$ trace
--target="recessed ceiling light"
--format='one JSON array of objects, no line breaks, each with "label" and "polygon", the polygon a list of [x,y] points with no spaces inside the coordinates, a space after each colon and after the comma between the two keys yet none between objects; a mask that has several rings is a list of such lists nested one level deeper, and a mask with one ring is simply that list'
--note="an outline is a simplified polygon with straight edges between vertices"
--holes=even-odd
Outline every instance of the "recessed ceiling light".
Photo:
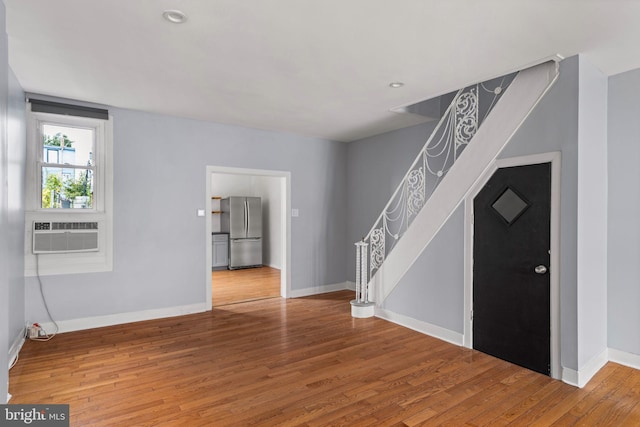
[{"label": "recessed ceiling light", "polygon": [[169,22],[178,24],[186,21],[186,16],[182,11],[176,10],[165,10],[162,15]]},{"label": "recessed ceiling light", "polygon": [[392,88],[399,88],[405,85],[401,82],[393,82],[388,85]]}]

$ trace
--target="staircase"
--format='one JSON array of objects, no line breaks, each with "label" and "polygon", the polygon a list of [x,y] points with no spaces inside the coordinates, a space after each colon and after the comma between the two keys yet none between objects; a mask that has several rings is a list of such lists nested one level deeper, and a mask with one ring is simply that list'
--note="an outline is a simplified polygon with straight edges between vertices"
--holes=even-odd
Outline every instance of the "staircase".
[{"label": "staircase", "polygon": [[353,317],[370,317],[374,315],[374,307],[384,301],[463,199],[475,182],[490,165],[557,78],[558,66],[556,62],[550,61],[513,74],[472,85],[458,91],[433,132],[369,232],[356,246],[356,298],[351,303]]}]

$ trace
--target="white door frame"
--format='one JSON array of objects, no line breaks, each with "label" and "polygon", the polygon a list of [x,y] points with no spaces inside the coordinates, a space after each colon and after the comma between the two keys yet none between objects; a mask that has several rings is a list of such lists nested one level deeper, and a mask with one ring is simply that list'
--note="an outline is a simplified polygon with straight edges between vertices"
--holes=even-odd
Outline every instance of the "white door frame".
[{"label": "white door frame", "polygon": [[551,185],[550,264],[549,268],[550,276],[550,286],[551,344],[551,367],[550,371],[551,377],[557,379],[561,379],[560,332],[560,203],[561,153],[558,151],[496,160],[491,164],[470,190],[465,197],[465,217],[464,246],[465,250],[464,297],[464,322],[463,345],[468,348],[473,348],[473,322],[472,318],[473,272],[473,200],[497,170],[501,168],[546,163],[551,163]]},{"label": "white door frame", "polygon": [[212,251],[211,236],[212,209],[211,194],[211,175],[215,173],[258,176],[280,177],[281,205],[281,288],[280,292],[282,297],[288,297],[291,293],[291,242],[290,238],[291,232],[291,172],[284,171],[239,168],[216,166],[206,166],[205,215],[205,231],[206,246],[205,254],[206,258],[205,265],[205,303],[208,311],[212,309],[212,293],[211,270]]}]

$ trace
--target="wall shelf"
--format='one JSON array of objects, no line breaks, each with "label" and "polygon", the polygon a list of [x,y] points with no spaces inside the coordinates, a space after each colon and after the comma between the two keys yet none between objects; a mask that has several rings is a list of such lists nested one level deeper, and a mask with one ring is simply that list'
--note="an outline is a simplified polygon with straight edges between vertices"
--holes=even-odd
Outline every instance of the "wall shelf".
[{"label": "wall shelf", "polygon": [[212,205],[213,210],[210,212],[213,214],[221,214],[223,213],[222,210],[218,210],[220,209],[219,202],[222,198],[221,196],[212,196],[211,199],[214,200],[218,201],[218,203]]}]

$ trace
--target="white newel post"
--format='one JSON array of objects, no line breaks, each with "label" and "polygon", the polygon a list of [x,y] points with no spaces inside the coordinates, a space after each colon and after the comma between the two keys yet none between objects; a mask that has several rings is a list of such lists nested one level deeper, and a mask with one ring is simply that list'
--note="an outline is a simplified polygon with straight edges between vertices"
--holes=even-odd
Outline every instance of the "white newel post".
[{"label": "white newel post", "polygon": [[355,279],[356,283],[355,287],[356,295],[356,303],[360,303],[361,281],[361,247],[362,242],[358,242],[355,244],[356,248],[356,277]]},{"label": "white newel post", "polygon": [[362,254],[361,263],[361,284],[360,288],[361,294],[359,300],[363,303],[368,303],[368,273],[368,244],[363,243],[361,250]]},{"label": "white newel post", "polygon": [[351,307],[352,317],[363,318],[372,317],[374,314],[374,304],[368,300],[368,244],[362,241],[355,243],[356,247],[356,299],[351,301]]}]

